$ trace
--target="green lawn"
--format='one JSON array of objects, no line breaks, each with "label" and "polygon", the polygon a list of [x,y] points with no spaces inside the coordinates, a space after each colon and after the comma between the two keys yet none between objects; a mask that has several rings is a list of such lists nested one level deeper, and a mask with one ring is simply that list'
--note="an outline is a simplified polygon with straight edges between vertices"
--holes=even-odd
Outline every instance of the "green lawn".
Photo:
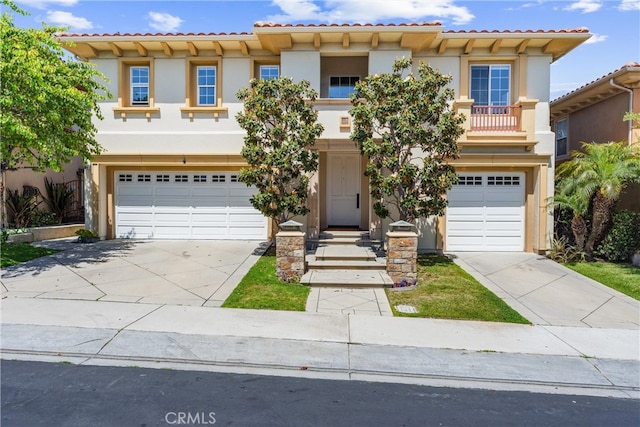
[{"label": "green lawn", "polygon": [[0,267],[4,268],[44,256],[58,252],[56,250],[48,249],[40,247],[34,246],[28,243],[3,243],[0,249]]},{"label": "green lawn", "polygon": [[[446,257],[441,255],[427,254],[418,256],[418,286],[412,290],[400,291],[386,290],[394,315],[399,316],[488,321],[529,324],[531,323],[511,308],[503,301]],[[418,313],[414,314],[400,313],[394,307],[401,304],[414,306]]]},{"label": "green lawn", "polygon": [[306,303],[310,290],[307,285],[283,283],[276,278],[276,264],[275,249],[272,247],[263,255],[249,271],[222,306],[229,308],[241,308],[298,311],[305,311]]},{"label": "green lawn", "polygon": [[606,262],[578,262],[564,265],[581,274],[599,282],[609,287],[627,295],[637,300],[640,300],[640,267],[634,266],[630,264],[618,264]]}]

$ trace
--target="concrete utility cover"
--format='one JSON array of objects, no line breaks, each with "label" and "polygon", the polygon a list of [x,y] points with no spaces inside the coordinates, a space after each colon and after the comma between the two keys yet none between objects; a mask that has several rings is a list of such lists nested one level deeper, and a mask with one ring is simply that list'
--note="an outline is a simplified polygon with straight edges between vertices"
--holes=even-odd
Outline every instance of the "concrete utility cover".
[{"label": "concrete utility cover", "polygon": [[396,305],[395,307],[397,311],[401,312],[402,313],[417,313],[417,311],[415,307],[410,305]]}]

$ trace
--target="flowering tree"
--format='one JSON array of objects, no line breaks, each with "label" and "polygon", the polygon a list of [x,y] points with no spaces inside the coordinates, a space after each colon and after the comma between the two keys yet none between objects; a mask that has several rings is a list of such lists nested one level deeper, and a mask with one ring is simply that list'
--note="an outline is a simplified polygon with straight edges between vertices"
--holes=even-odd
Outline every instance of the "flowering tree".
[{"label": "flowering tree", "polygon": [[[419,64],[417,77],[408,72],[412,64],[410,59],[400,59],[395,62],[391,73],[370,76],[356,84],[356,89],[351,98],[354,129],[351,136],[368,160],[365,175],[369,177],[375,212],[380,217],[412,221],[417,218],[443,214],[447,203],[445,194],[457,180],[455,168],[446,162],[458,157],[457,141],[464,131],[461,126],[465,118],[456,114],[451,105],[454,95],[452,89],[445,87],[451,80],[450,76],[443,75],[425,63]],[[393,218],[396,211],[399,218]]]},{"label": "flowering tree", "polygon": [[295,216],[308,214],[309,210],[306,204],[308,197],[309,174],[316,172],[318,167],[318,154],[312,148],[323,129],[322,125],[317,123],[318,115],[311,105],[318,95],[306,81],[295,83],[290,78],[282,77],[277,79],[261,80],[255,79],[250,82],[250,88],[241,89],[236,96],[244,103],[244,110],[236,116],[238,123],[247,133],[241,153],[249,166],[240,172],[239,180],[249,185],[255,185],[259,191],[251,199],[252,205],[266,216],[280,223],[285,222]]}]

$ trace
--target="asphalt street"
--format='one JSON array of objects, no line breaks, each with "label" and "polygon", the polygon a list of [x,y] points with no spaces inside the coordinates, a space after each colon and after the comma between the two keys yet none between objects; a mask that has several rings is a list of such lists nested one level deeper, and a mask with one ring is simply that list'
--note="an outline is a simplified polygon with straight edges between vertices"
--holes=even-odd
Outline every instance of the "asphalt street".
[{"label": "asphalt street", "polygon": [[106,367],[53,363],[2,360],[2,426],[144,426],[195,425],[282,426],[590,426],[640,426],[640,400],[584,396],[444,388],[410,385],[199,372],[131,367]]}]

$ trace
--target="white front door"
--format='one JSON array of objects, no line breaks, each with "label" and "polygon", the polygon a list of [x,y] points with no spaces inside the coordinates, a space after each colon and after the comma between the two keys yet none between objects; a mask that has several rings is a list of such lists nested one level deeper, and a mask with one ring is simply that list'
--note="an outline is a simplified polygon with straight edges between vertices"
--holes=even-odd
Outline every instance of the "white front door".
[{"label": "white front door", "polygon": [[328,227],[337,226],[360,227],[360,207],[361,201],[360,192],[361,178],[360,165],[361,157],[359,153],[328,153],[327,181],[327,217]]}]

